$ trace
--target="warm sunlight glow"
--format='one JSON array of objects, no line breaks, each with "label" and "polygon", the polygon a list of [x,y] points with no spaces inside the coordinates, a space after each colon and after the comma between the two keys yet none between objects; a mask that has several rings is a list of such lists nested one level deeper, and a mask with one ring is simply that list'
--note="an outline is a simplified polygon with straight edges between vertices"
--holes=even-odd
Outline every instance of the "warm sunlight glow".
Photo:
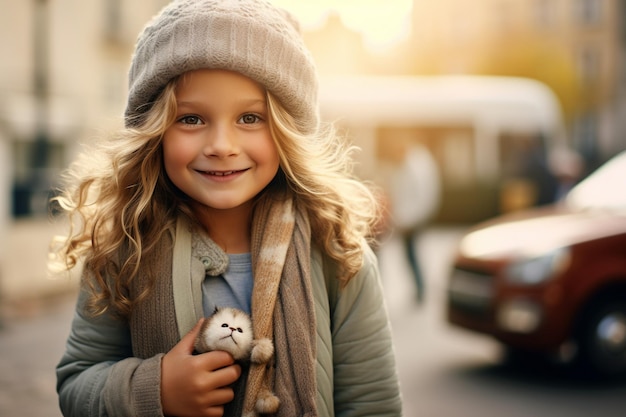
[{"label": "warm sunlight glow", "polygon": [[351,29],[363,33],[367,46],[375,49],[383,48],[408,36],[410,15],[412,0],[286,0],[272,0],[274,4],[288,10],[298,18],[304,30],[317,28],[324,23],[326,16],[333,11],[340,15],[345,25]]}]

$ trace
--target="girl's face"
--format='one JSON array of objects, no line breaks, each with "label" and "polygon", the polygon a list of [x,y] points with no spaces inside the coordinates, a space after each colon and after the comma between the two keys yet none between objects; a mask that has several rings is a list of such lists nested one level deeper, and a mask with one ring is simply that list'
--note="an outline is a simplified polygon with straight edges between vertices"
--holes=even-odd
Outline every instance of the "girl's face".
[{"label": "girl's face", "polygon": [[183,76],[176,89],[177,112],[174,124],[166,130],[163,139],[164,164],[167,175],[174,184],[194,201],[194,208],[228,210],[250,203],[255,196],[267,186],[277,173],[279,166],[279,158],[276,146],[271,136],[268,123],[268,110],[265,92],[257,83],[242,75],[228,71],[203,69],[189,72]]}]

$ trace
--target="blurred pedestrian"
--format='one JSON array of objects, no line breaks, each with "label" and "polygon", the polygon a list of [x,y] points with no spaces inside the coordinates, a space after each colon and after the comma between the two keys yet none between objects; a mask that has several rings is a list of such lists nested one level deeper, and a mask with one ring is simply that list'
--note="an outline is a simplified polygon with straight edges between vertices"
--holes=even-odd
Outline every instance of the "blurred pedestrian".
[{"label": "blurred pedestrian", "polygon": [[[331,130],[319,126],[316,71],[292,17],[263,0],[182,0],[171,3],[149,24],[139,38],[131,66],[125,129],[72,167],[66,192],[59,198],[60,206],[78,221],[61,254],[70,266],[84,260],[81,292],[65,353],[57,369],[60,404],[65,416],[259,415],[296,416],[361,415],[400,416],[401,406],[391,335],[375,258],[367,243],[378,212],[374,195],[353,176],[345,142]],[[237,363],[225,352],[192,353],[200,319],[219,307],[237,307],[252,315],[254,338],[271,338],[275,350],[273,366]],[[278,403],[260,395],[267,389],[275,393]]]},{"label": "blurred pedestrian", "polygon": [[413,140],[404,147],[404,154],[401,164],[392,171],[389,187],[391,219],[392,225],[401,238],[405,255],[410,267],[417,290],[417,302],[423,302],[425,295],[425,283],[419,259],[419,239],[424,228],[433,218],[439,208],[441,189],[439,170],[436,162],[427,147]]},{"label": "blurred pedestrian", "polygon": [[570,148],[560,147],[551,152],[549,156],[549,166],[552,173],[557,180],[557,184],[553,200],[555,202],[562,200],[573,187],[584,177],[585,165],[583,160],[579,153]]}]

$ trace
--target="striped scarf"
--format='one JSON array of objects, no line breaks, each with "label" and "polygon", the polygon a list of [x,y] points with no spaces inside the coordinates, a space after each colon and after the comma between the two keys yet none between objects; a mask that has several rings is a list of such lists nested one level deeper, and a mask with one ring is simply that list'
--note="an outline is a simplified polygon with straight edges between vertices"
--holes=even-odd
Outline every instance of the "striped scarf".
[{"label": "striped scarf", "polygon": [[255,338],[271,338],[275,343],[275,366],[251,365],[248,376],[242,416],[247,417],[256,416],[255,403],[262,390],[272,390],[282,401],[276,416],[316,416],[316,378],[315,373],[316,351],[316,331],[315,312],[310,279],[310,251],[311,231],[306,213],[296,208],[291,198],[279,199],[269,196],[259,201],[253,219],[251,248],[253,265],[254,287],[252,298],[252,315]]}]

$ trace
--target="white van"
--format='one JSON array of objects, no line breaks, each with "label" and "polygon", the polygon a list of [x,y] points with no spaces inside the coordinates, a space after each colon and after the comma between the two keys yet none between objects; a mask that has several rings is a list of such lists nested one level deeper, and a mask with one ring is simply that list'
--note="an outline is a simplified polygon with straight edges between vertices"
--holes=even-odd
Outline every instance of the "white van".
[{"label": "white van", "polygon": [[385,166],[399,162],[407,144],[414,141],[427,147],[439,165],[442,183],[442,199],[437,217],[440,221],[475,222],[505,211],[551,202],[555,193],[553,179],[548,168],[548,153],[557,146],[564,146],[564,130],[560,105],[554,93],[545,84],[525,78],[472,76],[348,76],[321,79],[320,102],[323,119],[335,122],[362,151],[357,155],[359,164],[357,172],[361,177],[384,184]]}]

